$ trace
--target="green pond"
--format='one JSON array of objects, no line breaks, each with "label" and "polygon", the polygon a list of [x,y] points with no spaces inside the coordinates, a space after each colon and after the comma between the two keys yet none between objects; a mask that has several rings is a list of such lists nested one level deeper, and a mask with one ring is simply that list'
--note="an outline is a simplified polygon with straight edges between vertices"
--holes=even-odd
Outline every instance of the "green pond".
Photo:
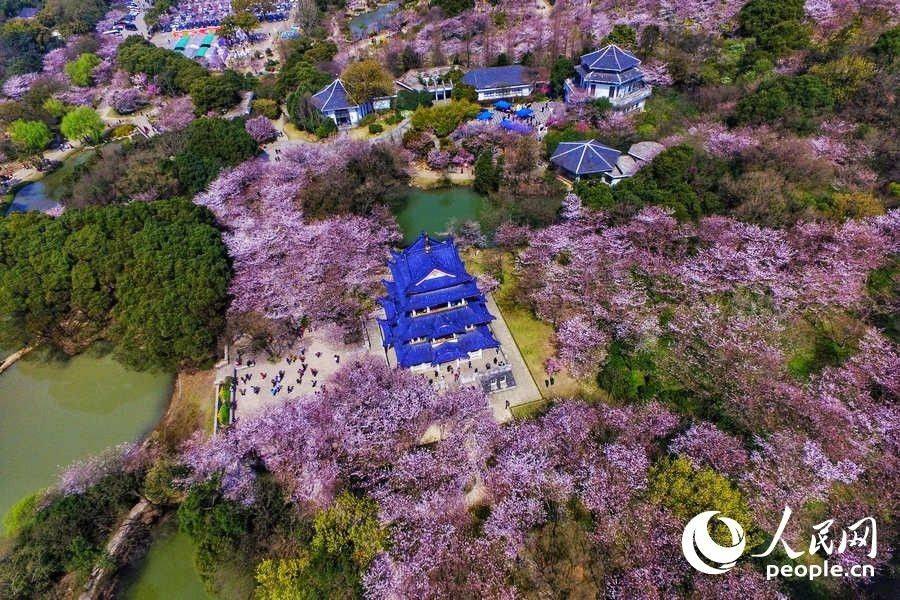
[{"label": "green pond", "polygon": [[211,598],[205,591],[201,578],[194,568],[194,545],[187,535],[178,531],[174,519],[170,519],[155,535],[153,543],[144,559],[123,577],[122,586],[124,600],[203,600]]},{"label": "green pond", "polygon": [[[12,202],[6,213],[48,210],[59,204],[68,186],[67,180],[78,166],[86,162],[94,154],[90,152],[80,151],[68,157],[58,169],[45,175],[41,179],[24,185],[15,192]],[[110,143],[108,147],[114,147],[117,143]]]},{"label": "green pond", "polygon": [[478,220],[485,203],[484,198],[467,187],[449,187],[430,190],[411,189],[403,205],[395,212],[398,224],[404,236],[404,242],[410,243],[423,231],[432,234],[446,234],[450,225],[454,220],[461,221]]},{"label": "green pond", "polygon": [[[1,516],[19,499],[54,483],[58,470],[78,459],[92,455],[110,446],[139,439],[154,426],[164,411],[171,390],[172,376],[131,371],[109,357],[99,357],[83,354],[66,361],[47,361],[29,354],[0,376],[0,512]],[[4,358],[11,352],[0,350]]]}]

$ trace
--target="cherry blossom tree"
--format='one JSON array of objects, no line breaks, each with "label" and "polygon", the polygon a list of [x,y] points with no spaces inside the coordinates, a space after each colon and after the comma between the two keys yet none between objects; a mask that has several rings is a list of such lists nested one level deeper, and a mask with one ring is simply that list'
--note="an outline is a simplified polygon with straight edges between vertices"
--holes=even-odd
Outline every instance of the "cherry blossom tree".
[{"label": "cherry blossom tree", "polygon": [[185,128],[191,122],[195,119],[194,108],[191,99],[187,96],[172,98],[160,107],[157,117],[157,127],[164,131],[178,131]]},{"label": "cherry blossom tree", "polygon": [[261,144],[267,143],[272,141],[277,137],[278,133],[274,126],[269,119],[261,115],[247,120],[245,127],[247,131],[254,140]]},{"label": "cherry blossom tree", "polygon": [[231,283],[233,313],[257,313],[271,319],[299,322],[305,318],[315,324],[337,323],[350,329],[357,329],[362,311],[370,308],[380,289],[380,275],[384,270],[388,247],[400,238],[393,219],[385,210],[376,209],[371,216],[341,216],[308,223],[296,198],[314,174],[336,176],[350,154],[322,146],[300,145],[284,151],[279,162],[272,163],[254,159],[224,173],[194,200],[212,210],[225,230],[224,239],[234,263],[234,276]]},{"label": "cherry blossom tree", "polygon": [[19,99],[27,93],[33,84],[39,77],[39,73],[28,73],[20,75],[14,75],[6,79],[3,84],[2,89],[3,94],[10,98]]}]

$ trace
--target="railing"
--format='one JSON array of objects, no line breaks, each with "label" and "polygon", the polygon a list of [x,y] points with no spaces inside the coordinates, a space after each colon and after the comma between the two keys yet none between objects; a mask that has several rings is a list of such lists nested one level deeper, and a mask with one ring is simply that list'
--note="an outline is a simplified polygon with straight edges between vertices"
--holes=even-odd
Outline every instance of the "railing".
[{"label": "railing", "polygon": [[[625,94],[607,98],[613,106],[617,108],[638,102],[641,100],[650,96],[652,92],[652,87],[648,85],[644,85],[637,89]],[[568,94],[568,98],[570,102],[588,102],[599,98],[593,96],[589,91],[574,84],[570,78],[565,83]]]},{"label": "railing", "polygon": [[619,107],[638,102],[643,99],[649,97],[651,94],[651,86],[644,86],[627,94],[609,98],[611,104],[615,107]]}]

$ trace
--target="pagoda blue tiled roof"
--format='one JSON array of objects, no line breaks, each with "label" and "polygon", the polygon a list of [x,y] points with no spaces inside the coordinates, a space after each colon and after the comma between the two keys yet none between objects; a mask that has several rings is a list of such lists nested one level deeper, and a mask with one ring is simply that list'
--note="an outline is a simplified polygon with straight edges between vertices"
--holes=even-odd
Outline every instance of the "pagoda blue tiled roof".
[{"label": "pagoda blue tiled roof", "polygon": [[406,344],[395,347],[398,363],[403,367],[408,367],[425,363],[435,365],[459,359],[467,360],[470,353],[481,349],[498,348],[499,344],[487,326],[481,326],[472,331],[461,334],[454,340],[448,340],[436,345],[429,342],[424,342],[416,344]]},{"label": "pagoda blue tiled roof", "polygon": [[[394,347],[400,365],[406,367],[427,363],[435,364],[466,357],[468,353],[481,349],[499,347],[488,326],[494,318],[487,309],[484,297],[478,289],[474,278],[467,272],[452,239],[439,240],[423,234],[405,250],[392,252],[388,264],[393,280],[383,282],[387,295],[379,300],[385,312],[385,318],[379,320],[385,347]],[[412,311],[423,311],[427,308],[431,311],[413,316]]]}]

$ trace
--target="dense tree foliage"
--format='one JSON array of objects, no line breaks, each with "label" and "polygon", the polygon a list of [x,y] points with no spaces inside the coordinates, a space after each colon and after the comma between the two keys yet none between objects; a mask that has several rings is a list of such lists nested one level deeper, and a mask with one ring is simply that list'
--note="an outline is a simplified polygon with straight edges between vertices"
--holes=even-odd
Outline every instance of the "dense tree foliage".
[{"label": "dense tree foliage", "polygon": [[556,97],[563,97],[564,89],[565,80],[572,76],[574,65],[573,61],[565,57],[558,57],[554,62],[551,68],[550,75],[550,84],[552,94]]},{"label": "dense tree foliage", "polygon": [[194,194],[204,189],[208,183],[213,180],[222,168],[235,165],[255,155],[258,150],[257,144],[246,131],[242,121],[204,118],[195,121],[184,131],[183,146],[180,152],[174,158],[174,173],[187,192]]},{"label": "dense tree foliage", "polygon": [[275,90],[279,97],[283,98],[292,93],[307,94],[314,94],[331,82],[332,78],[329,74],[318,69],[311,63],[304,61],[298,61],[281,69],[275,84]]},{"label": "dense tree foliage", "polygon": [[411,120],[413,127],[420,130],[429,130],[439,137],[446,137],[462,123],[473,118],[480,110],[478,105],[466,100],[452,101],[431,106],[420,106],[414,113]]},{"label": "dense tree foliage", "polygon": [[101,60],[97,55],[90,53],[82,53],[78,58],[66,64],[65,69],[66,73],[74,84],[83,87],[89,86],[92,82],[92,71],[96,66],[100,64]]},{"label": "dense tree foliage", "polygon": [[108,537],[114,529],[122,512],[134,505],[140,474],[116,472],[106,475],[81,493],[66,493],[52,492],[35,506],[22,525],[11,550],[0,559],[0,593],[4,598],[19,599],[50,597],[57,580],[66,573],[74,571],[83,577],[89,574],[95,563],[101,559]]},{"label": "dense tree foliage", "polygon": [[455,16],[464,11],[470,9],[474,6],[474,0],[430,0],[430,5],[438,7],[443,10],[447,16]]},{"label": "dense tree foliage", "polygon": [[362,104],[380,96],[387,96],[393,94],[394,86],[393,79],[390,74],[378,61],[370,59],[352,63],[345,68],[341,74],[341,79],[345,85],[350,100],[357,104]]},{"label": "dense tree foliage", "polygon": [[327,137],[337,130],[337,125],[329,118],[324,116],[313,103],[309,92],[302,92],[298,90],[287,95],[286,104],[286,111],[292,123],[300,129],[316,135],[321,138]]},{"label": "dense tree foliage", "polygon": [[201,78],[192,83],[189,91],[196,113],[201,115],[216,111],[221,112],[237,104],[240,99],[239,93],[244,85],[243,78],[236,72],[229,70],[222,74]]},{"label": "dense tree foliage", "polygon": [[63,195],[66,206],[80,207],[121,203],[133,200],[155,200],[178,195],[191,194],[203,189],[223,168],[232,166],[258,153],[258,143],[249,135],[242,121],[203,118],[192,121],[182,131],[173,131],[151,138],[98,149],[84,165],[77,170],[70,190]]},{"label": "dense tree foliage", "polygon": [[155,46],[139,36],[130,36],[119,45],[116,59],[120,68],[130,73],[144,73],[151,76],[164,93],[171,94],[182,93],[189,93],[195,83],[209,76],[207,71],[198,63],[177,52]]},{"label": "dense tree foliage", "polygon": [[41,57],[45,52],[54,48],[57,44],[49,29],[38,22],[33,20],[13,19],[7,21],[0,26],[0,55],[3,59],[0,63],[5,77],[40,71],[41,66]]},{"label": "dense tree foliage", "polygon": [[741,8],[738,17],[742,32],[748,36],[753,37],[762,49],[776,53],[780,53],[786,50],[802,47],[807,41],[808,33],[802,22],[804,18],[804,0],[751,0]]},{"label": "dense tree foliage", "polygon": [[296,558],[278,559],[266,559],[257,566],[256,579],[259,585],[257,593],[262,600],[278,600],[303,596],[336,598],[357,597],[362,593],[362,575],[377,554],[385,549],[388,534],[378,521],[377,503],[345,492],[336,497],[333,505],[315,514],[312,537]]},{"label": "dense tree foliage", "polygon": [[105,128],[105,125],[97,112],[91,108],[86,106],[81,106],[70,111],[63,117],[60,126],[60,130],[70,141],[83,141],[89,143],[95,143],[99,142]]},{"label": "dense tree foliage", "polygon": [[105,0],[45,0],[37,20],[47,27],[58,30],[66,37],[73,34],[85,34],[93,31],[96,24],[102,20],[109,7],[110,3]]},{"label": "dense tree foliage", "polygon": [[764,83],[752,94],[741,99],[737,106],[735,115],[738,122],[758,124],[782,121],[784,125],[800,132],[809,132],[813,130],[815,120],[827,115],[834,105],[834,97],[832,91],[820,78],[813,75],[800,75],[798,76],[781,76]]},{"label": "dense tree foliage", "polygon": [[48,343],[72,353],[80,350],[97,339],[107,339],[113,344],[117,356],[127,364],[139,368],[175,369],[182,365],[206,363],[212,356],[217,336],[222,327],[229,271],[224,247],[207,211],[180,200],[70,211],[56,219],[39,214],[13,215],[0,221],[2,248],[0,262],[0,299],[5,317],[2,324],[3,335],[20,343]]},{"label": "dense tree foliage", "polygon": [[34,154],[39,152],[45,148],[52,138],[51,132],[48,126],[42,121],[25,121],[18,118],[9,125],[8,132],[10,138],[15,144],[19,145],[24,153],[29,154]]},{"label": "dense tree foliage", "polygon": [[[664,206],[674,210],[674,215],[681,219],[695,218],[720,212],[723,207],[716,191],[718,182],[724,171],[724,165],[712,157],[696,151],[690,147],[681,145],[670,148],[658,155],[649,165],[634,176],[620,183],[614,190],[615,210],[635,210],[648,205]],[[589,204],[595,200],[589,199]]]}]

